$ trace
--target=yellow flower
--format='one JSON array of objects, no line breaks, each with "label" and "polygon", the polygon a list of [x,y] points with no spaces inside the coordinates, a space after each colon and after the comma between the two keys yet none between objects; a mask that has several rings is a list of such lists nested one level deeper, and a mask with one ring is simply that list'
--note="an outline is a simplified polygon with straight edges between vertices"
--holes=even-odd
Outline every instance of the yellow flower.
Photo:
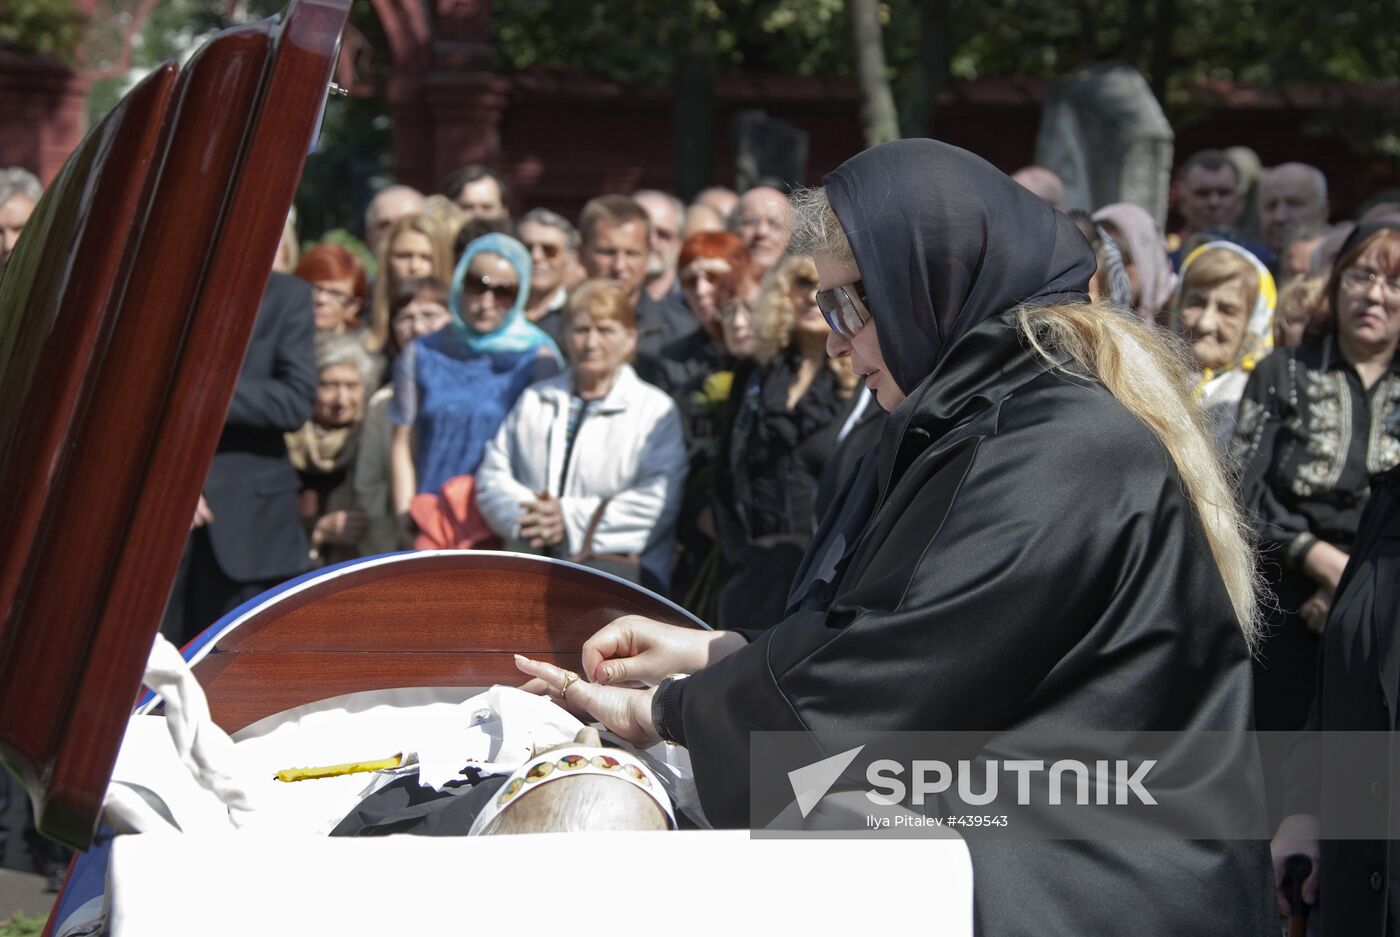
[{"label": "yellow flower", "polygon": [[722,371],[713,374],[706,378],[703,384],[703,395],[709,401],[715,403],[727,401],[732,390],[733,376],[732,371]]}]

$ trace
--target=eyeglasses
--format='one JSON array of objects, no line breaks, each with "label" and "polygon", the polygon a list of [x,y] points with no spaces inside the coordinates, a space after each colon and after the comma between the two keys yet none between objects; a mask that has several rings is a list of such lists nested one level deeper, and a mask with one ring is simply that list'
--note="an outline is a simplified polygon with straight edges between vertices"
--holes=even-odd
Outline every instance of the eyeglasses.
[{"label": "eyeglasses", "polygon": [[562,251],[562,247],[558,244],[543,242],[534,242],[536,243],[523,242],[527,249],[532,255],[538,250],[543,255],[545,259],[552,260],[557,258]]},{"label": "eyeglasses", "polygon": [[747,303],[740,301],[733,301],[722,304],[717,311],[721,319],[731,321],[741,316],[751,316],[751,308]]},{"label": "eyeglasses", "polygon": [[519,283],[492,283],[489,277],[484,277],[469,279],[464,282],[464,290],[474,296],[481,296],[489,292],[498,303],[508,306],[514,304],[519,293]]},{"label": "eyeglasses", "polygon": [[1387,278],[1375,271],[1364,267],[1351,267],[1341,275],[1340,281],[1346,287],[1360,291],[1367,291],[1378,282],[1382,284],[1383,290],[1393,297],[1400,296],[1400,278],[1394,277]]},{"label": "eyeglasses", "polygon": [[794,276],[792,283],[792,289],[802,293],[806,293],[815,289],[819,284],[819,280],[804,274]]},{"label": "eyeglasses", "polygon": [[714,270],[697,271],[692,269],[687,269],[680,274],[680,280],[683,287],[692,288],[702,280],[708,283],[714,284],[722,282],[730,276],[728,271],[722,272]]},{"label": "eyeglasses", "polygon": [[852,339],[871,317],[866,294],[862,281],[858,280],[848,286],[840,286],[816,292],[815,300],[832,331],[843,338]]},{"label": "eyeglasses", "polygon": [[347,304],[356,297],[353,294],[316,284],[312,284],[311,288],[313,296],[313,300],[319,297],[324,297],[333,301],[341,305]]}]

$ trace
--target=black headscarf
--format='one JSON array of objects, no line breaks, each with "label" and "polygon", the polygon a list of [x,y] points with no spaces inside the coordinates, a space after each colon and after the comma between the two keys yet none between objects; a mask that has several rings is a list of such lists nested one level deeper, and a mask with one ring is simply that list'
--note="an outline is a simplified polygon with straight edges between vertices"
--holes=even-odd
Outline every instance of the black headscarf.
[{"label": "black headscarf", "polygon": [[1093,251],[1071,220],[982,159],[960,148],[929,139],[907,139],[876,146],[850,159],[823,179],[828,199],[849,240],[878,328],[880,348],[890,375],[907,395],[931,373],[954,342],[978,323],[1018,306],[1089,300],[1087,286],[1097,267]]}]

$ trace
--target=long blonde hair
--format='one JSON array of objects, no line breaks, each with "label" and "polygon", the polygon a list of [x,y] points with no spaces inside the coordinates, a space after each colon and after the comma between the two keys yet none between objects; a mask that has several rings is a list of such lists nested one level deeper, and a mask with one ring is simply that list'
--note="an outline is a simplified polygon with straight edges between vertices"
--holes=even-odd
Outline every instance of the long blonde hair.
[{"label": "long blonde hair", "polygon": [[1248,528],[1205,421],[1205,412],[1190,396],[1192,367],[1185,350],[1151,326],[1123,315],[1104,303],[1022,307],[1017,313],[1017,324],[1023,338],[1047,363],[1059,368],[1057,352],[1070,357],[1079,367],[1096,378],[1111,394],[1150,429],[1170,455],[1204,528],[1209,546],[1230,596],[1235,615],[1250,649],[1255,650],[1260,639],[1258,595],[1261,585],[1253,559]]},{"label": "long blonde hair", "polygon": [[[790,255],[783,258],[764,278],[753,312],[755,337],[754,358],[765,363],[792,343],[797,321],[801,313],[793,299],[793,292],[797,278],[804,275],[817,282],[816,266],[811,257],[806,255]],[[828,358],[827,363],[836,380],[838,397],[848,400],[855,391],[858,381],[849,360]]]},{"label": "long blonde hair", "polygon": [[[1154,327],[1123,315],[1107,304],[1071,303],[1018,309],[1016,321],[1023,340],[1052,367],[1060,369],[1063,355],[1099,381],[1111,394],[1150,429],[1170,455],[1203,526],[1212,553],[1228,591],[1237,621],[1251,652],[1260,644],[1259,599],[1261,584],[1255,565],[1247,525],[1205,422],[1204,412],[1190,396],[1192,370],[1188,350]],[[836,261],[854,263],[856,258],[823,189],[807,189],[793,195],[794,227],[790,250],[829,256]]]},{"label": "long blonde hair", "polygon": [[444,281],[451,281],[453,270],[451,244],[438,221],[426,214],[410,214],[399,218],[392,225],[382,243],[378,263],[378,274],[375,279],[369,323],[370,334],[366,343],[370,351],[393,350],[390,326],[390,305],[396,284],[390,271],[389,262],[394,241],[405,232],[421,233],[431,242],[433,251],[433,270],[428,275]]}]

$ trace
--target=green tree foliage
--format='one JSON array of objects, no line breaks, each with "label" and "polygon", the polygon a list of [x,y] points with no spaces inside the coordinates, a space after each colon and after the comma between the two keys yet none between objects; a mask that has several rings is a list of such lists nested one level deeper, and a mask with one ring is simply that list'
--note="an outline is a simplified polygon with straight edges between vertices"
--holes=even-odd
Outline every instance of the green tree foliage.
[{"label": "green tree foliage", "polygon": [[[309,155],[297,196],[300,235],[305,239],[318,239],[325,232],[358,217],[368,196],[368,181],[387,173],[391,133],[385,102],[378,98],[334,98],[328,101],[316,150]],[[238,23],[273,15],[284,9],[288,0],[243,0],[234,15],[228,0],[162,0],[147,18],[132,49],[132,74],[95,82],[89,97],[89,118],[94,123],[108,112],[139,76],[165,60],[185,61],[213,32]],[[363,34],[370,48],[382,50],[387,65],[387,44],[370,0],[354,0],[349,23]]]},{"label": "green tree foliage", "polygon": [[[1173,120],[1191,120],[1189,86],[1202,79],[1222,79],[1272,90],[1297,83],[1400,82],[1400,30],[1396,30],[1394,0],[1331,0],[1327,3],[1300,3],[1295,0],[1014,0],[885,0],[881,7],[888,66],[906,129],[920,123],[917,112],[930,82],[1003,76],[1054,77],[1103,60],[1127,61],[1147,73]],[[493,22],[504,67],[519,69],[541,67],[593,73],[622,83],[667,86],[674,79],[677,46],[698,32],[708,33],[717,71],[754,71],[850,77],[853,73],[854,53],[845,0],[493,0]],[[929,75],[925,48],[938,38],[946,45],[946,75]],[[1386,130],[1370,126],[1350,135],[1365,148],[1386,150]],[[946,36],[925,36],[925,22],[943,22]],[[1340,130],[1358,115],[1339,115],[1328,130]]]},{"label": "green tree foliage", "polygon": [[72,0],[0,0],[0,46],[12,45],[20,52],[54,56],[72,65],[87,19]]}]

